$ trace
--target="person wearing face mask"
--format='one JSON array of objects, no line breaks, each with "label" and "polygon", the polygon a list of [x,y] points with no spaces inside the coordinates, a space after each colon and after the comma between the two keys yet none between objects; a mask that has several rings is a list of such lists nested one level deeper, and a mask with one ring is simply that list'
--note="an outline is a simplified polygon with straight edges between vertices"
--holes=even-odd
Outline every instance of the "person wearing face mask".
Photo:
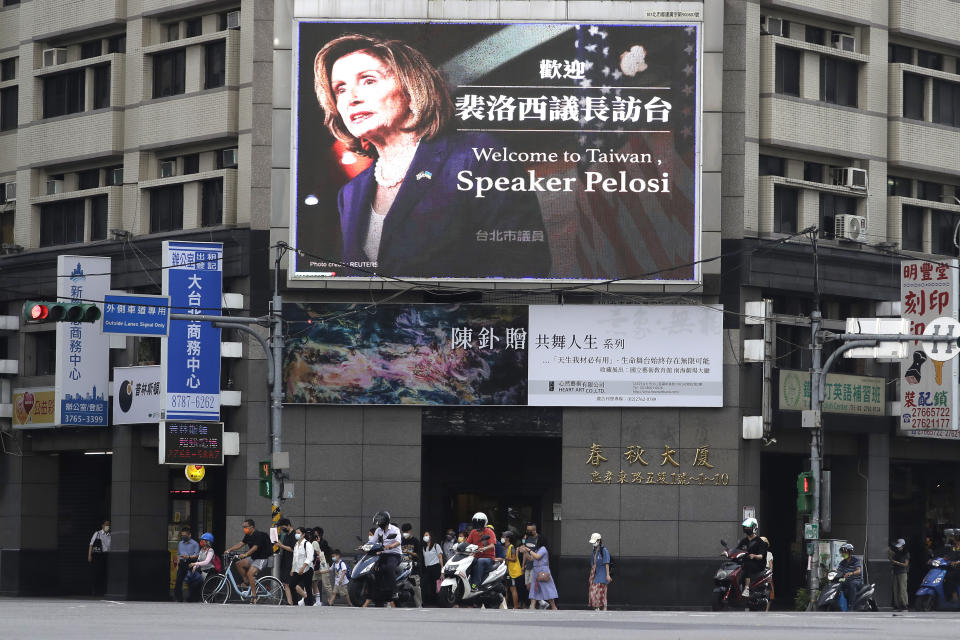
[{"label": "person wearing face mask", "polygon": [[854,548],[852,544],[848,543],[844,543],[839,550],[842,558],[836,569],[839,576],[843,581],[843,589],[845,597],[847,601],[848,611],[854,611],[853,606],[857,592],[862,586],[862,565],[860,559],[853,555]]},{"label": "person wearing face mask", "polygon": [[742,594],[744,598],[749,597],[751,580],[766,569],[767,555],[770,546],[758,535],[758,521],[751,516],[742,522],[742,528],[745,536],[736,547],[747,552],[747,558],[743,563],[743,572],[745,576]]},{"label": "person wearing face mask", "polygon": [[539,537],[536,524],[532,522],[527,522],[525,529],[525,536],[522,544],[518,549],[521,553],[524,569],[524,579],[525,593],[521,598],[525,607],[530,603],[528,595],[531,588],[531,584],[533,580],[533,558],[527,554],[527,550],[535,549],[539,546],[538,541]]},{"label": "person wearing face mask", "polygon": [[421,582],[422,578],[422,542],[414,536],[412,524],[408,522],[401,525],[402,539],[402,552],[410,558],[413,564],[413,568],[411,576],[414,586],[414,602],[416,607],[422,607],[423,603],[422,598]]},{"label": "person wearing face mask", "polygon": [[427,606],[436,605],[437,585],[440,579],[444,556],[441,545],[434,541],[430,531],[424,531],[422,538],[423,544],[423,577],[422,581],[424,602]]},{"label": "person wearing face mask", "polygon": [[198,559],[200,548],[196,540],[192,539],[191,530],[189,526],[183,526],[180,532],[180,540],[178,543],[177,570],[174,591],[174,597],[177,602],[183,602],[183,583],[189,569],[189,563]]},{"label": "person wearing face mask", "polygon": [[334,586],[329,595],[329,605],[333,607],[336,597],[341,596],[346,599],[348,606],[354,606],[350,599],[348,586],[350,581],[348,568],[346,564],[342,559],[342,555],[340,549],[334,549],[332,553],[331,572],[333,576]]},{"label": "person wearing face mask", "polygon": [[312,606],[316,603],[311,586],[314,572],[313,566],[314,562],[314,547],[305,527],[299,527],[295,529],[290,576],[290,585],[299,596],[297,606]]},{"label": "person wearing face mask", "polygon": [[92,536],[88,548],[88,562],[92,567],[92,595],[104,595],[106,590],[107,566],[107,556],[111,549],[110,520],[104,520],[100,528]]},{"label": "person wearing face mask", "polygon": [[452,557],[454,553],[454,547],[457,543],[457,537],[455,532],[452,528],[447,530],[441,545],[442,550],[444,557],[448,559]]},{"label": "person wearing face mask", "polygon": [[[210,571],[214,569],[214,559],[215,553],[212,547],[214,540],[212,533],[206,532],[200,537],[199,544],[199,550],[196,562],[189,563],[190,574],[188,574],[187,582],[190,590],[189,602],[199,602],[201,598],[201,589],[203,582]],[[193,574],[198,577],[192,579]]]},{"label": "person wearing face mask", "polygon": [[501,535],[501,542],[505,548],[505,556],[507,565],[509,592],[511,596],[514,609],[519,609],[519,591],[523,589],[523,567],[517,547],[517,535],[508,529]]},{"label": "person wearing face mask", "polygon": [[248,518],[242,522],[244,535],[243,539],[225,551],[225,553],[234,552],[245,546],[248,548],[246,552],[240,555],[235,567],[240,576],[242,576],[245,589],[246,597],[250,596],[251,585],[255,584],[257,574],[267,567],[268,562],[272,554],[272,547],[269,536],[264,532],[256,529],[254,520]]},{"label": "person wearing face mask", "polygon": [[607,611],[607,586],[612,580],[610,573],[610,556],[608,550],[603,546],[601,533],[592,533],[589,542],[593,547],[590,576],[588,582],[589,606],[596,610]]},{"label": "person wearing face mask", "polygon": [[293,584],[293,552],[296,541],[293,532],[293,528],[290,520],[286,518],[281,518],[277,523],[278,540],[277,545],[280,551],[279,556],[279,576],[284,585],[285,594],[288,605],[294,605],[292,592]]}]

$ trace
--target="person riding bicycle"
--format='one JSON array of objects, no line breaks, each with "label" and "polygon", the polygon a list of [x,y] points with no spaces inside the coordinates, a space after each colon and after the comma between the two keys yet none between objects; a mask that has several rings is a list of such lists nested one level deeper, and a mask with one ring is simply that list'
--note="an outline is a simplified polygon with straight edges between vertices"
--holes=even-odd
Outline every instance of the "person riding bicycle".
[{"label": "person riding bicycle", "polygon": [[744,584],[742,592],[743,597],[749,597],[751,581],[762,574],[766,567],[769,545],[758,534],[758,522],[755,518],[751,517],[744,520],[741,526],[746,536],[738,543],[737,548],[747,552],[747,558],[743,563]]},{"label": "person riding bicycle", "polygon": [[386,602],[389,607],[394,607],[396,578],[396,572],[401,560],[401,533],[398,527],[390,523],[390,513],[386,511],[378,511],[373,518],[374,530],[369,542],[383,545],[383,551],[377,553],[380,557],[378,571],[376,578],[376,593],[372,595],[376,598],[368,598],[361,606],[366,607],[374,601],[381,602]]},{"label": "person riding bicycle", "polygon": [[243,522],[244,538],[224,552],[228,553],[238,550],[244,546],[248,547],[247,551],[239,556],[239,559],[235,565],[243,579],[246,590],[242,593],[243,597],[248,597],[251,592],[251,586],[256,584],[256,575],[265,568],[272,554],[272,545],[267,533],[256,530],[254,520],[248,519]]},{"label": "person riding bicycle", "polygon": [[843,581],[843,589],[845,597],[847,601],[847,610],[852,611],[857,591],[862,587],[862,565],[860,560],[853,555],[854,548],[851,543],[844,543],[839,549],[842,559],[838,564],[836,570],[838,575]]},{"label": "person riding bicycle", "polygon": [[[473,515],[472,522],[473,528],[465,541],[469,544],[474,544],[479,547],[474,553],[475,561],[472,567],[471,581],[474,589],[478,588],[483,582],[492,567],[495,556],[496,534],[488,525],[487,516],[482,512],[478,512]],[[483,540],[483,536],[488,536],[487,540]]]},{"label": "person riding bicycle", "polygon": [[190,592],[189,598],[191,602],[198,602],[200,599],[200,589],[209,572],[214,569],[214,559],[215,553],[212,547],[214,540],[214,536],[210,533],[206,531],[199,539],[200,550],[196,561],[189,564],[190,573],[198,573],[200,577],[198,580],[188,578],[187,582]]}]

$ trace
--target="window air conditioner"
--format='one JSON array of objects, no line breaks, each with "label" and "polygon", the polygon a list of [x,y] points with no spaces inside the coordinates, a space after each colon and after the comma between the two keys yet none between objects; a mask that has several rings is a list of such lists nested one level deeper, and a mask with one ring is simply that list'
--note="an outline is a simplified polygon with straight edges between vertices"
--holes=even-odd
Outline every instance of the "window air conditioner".
[{"label": "window air conditioner", "polygon": [[766,16],[761,17],[761,34],[777,36],[783,36],[783,19]]},{"label": "window air conditioner", "polygon": [[160,178],[166,178],[173,177],[176,173],[176,160],[168,160],[166,161],[160,161]]},{"label": "window air conditioner", "polygon": [[853,35],[838,33],[834,33],[832,36],[832,41],[833,47],[845,51],[852,52],[856,52],[856,41]]},{"label": "window air conditioner", "polygon": [[834,184],[858,190],[867,190],[867,172],[863,169],[851,167],[837,169],[834,178]]},{"label": "window air conditioner", "polygon": [[221,151],[222,155],[221,159],[221,163],[224,168],[232,168],[237,166],[237,148],[229,148]]},{"label": "window air conditioner", "polygon": [[6,203],[16,202],[16,182],[8,182],[0,186],[3,192],[3,201]]},{"label": "window air conditioner", "polygon": [[64,180],[47,180],[45,184],[45,195],[51,195],[63,193],[64,187]]},{"label": "window air conditioner", "polygon": [[835,216],[835,238],[839,240],[844,240],[863,243],[867,241],[866,233],[867,225],[866,217],[860,216],[843,214]]},{"label": "window air conditioner", "polygon": [[43,66],[46,67],[67,63],[67,48],[53,48],[51,49],[47,49],[43,51]]},{"label": "window air conditioner", "polygon": [[241,11],[237,10],[226,13],[226,19],[227,29],[240,29],[240,12]]},{"label": "window air conditioner", "polygon": [[123,182],[123,168],[113,168],[110,172],[108,183],[109,186],[122,186]]}]

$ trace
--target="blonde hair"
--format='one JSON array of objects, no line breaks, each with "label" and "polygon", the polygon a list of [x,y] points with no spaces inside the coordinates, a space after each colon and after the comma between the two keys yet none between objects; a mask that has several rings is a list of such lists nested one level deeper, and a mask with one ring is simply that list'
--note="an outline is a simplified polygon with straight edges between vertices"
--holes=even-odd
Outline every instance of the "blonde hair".
[{"label": "blonde hair", "polygon": [[364,52],[380,60],[397,79],[409,99],[410,109],[412,116],[408,129],[422,139],[430,139],[443,130],[453,115],[453,103],[446,83],[439,72],[420,52],[399,40],[388,40],[360,34],[346,34],[329,42],[321,48],[314,60],[314,88],[319,103],[324,112],[324,122],[334,137],[344,143],[350,150],[366,155],[376,155],[375,149],[349,132],[339,113],[331,84],[331,70],[334,63],[344,56],[358,52]]}]

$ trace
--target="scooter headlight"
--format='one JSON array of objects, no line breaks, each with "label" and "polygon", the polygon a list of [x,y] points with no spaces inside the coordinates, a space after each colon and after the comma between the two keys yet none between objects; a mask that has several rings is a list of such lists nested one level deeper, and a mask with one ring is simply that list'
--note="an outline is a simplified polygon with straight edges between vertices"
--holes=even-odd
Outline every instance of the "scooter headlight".
[{"label": "scooter headlight", "polygon": [[937,577],[932,580],[933,584],[938,584],[943,581],[941,580],[943,579],[941,575]]},{"label": "scooter headlight", "polygon": [[833,581],[836,577],[838,572],[834,571],[830,571],[827,575],[827,579],[831,581]]},{"label": "scooter headlight", "polygon": [[718,570],[715,576],[716,581],[717,580],[725,580],[728,576],[729,575],[727,571],[720,569],[722,570]]}]

